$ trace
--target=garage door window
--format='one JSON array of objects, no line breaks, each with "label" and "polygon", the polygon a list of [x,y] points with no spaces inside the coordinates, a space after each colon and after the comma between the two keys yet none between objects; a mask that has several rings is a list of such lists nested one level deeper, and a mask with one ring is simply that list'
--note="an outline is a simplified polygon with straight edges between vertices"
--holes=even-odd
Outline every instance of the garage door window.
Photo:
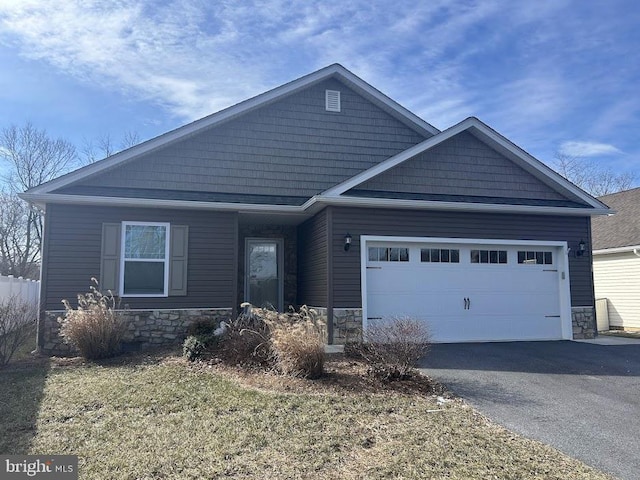
[{"label": "garage door window", "polygon": [[422,248],[421,251],[421,262],[436,263],[459,263],[459,249],[430,249]]},{"label": "garage door window", "polygon": [[553,256],[552,252],[548,251],[518,251],[518,264],[533,265],[549,265],[553,264]]},{"label": "garage door window", "polygon": [[409,260],[409,248],[389,247],[370,247],[368,250],[369,261],[375,261],[408,262]]},{"label": "garage door window", "polygon": [[507,251],[503,250],[471,250],[470,255],[470,259],[471,263],[476,264],[507,264],[508,262]]}]

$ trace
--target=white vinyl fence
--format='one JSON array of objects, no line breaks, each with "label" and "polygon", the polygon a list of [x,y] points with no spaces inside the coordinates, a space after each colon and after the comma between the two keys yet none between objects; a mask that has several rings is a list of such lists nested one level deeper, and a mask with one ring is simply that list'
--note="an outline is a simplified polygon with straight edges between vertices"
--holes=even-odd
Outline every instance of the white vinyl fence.
[{"label": "white vinyl fence", "polygon": [[13,275],[5,276],[0,275],[0,304],[8,300],[12,297],[16,297],[28,303],[39,305],[40,281],[24,279],[21,277],[15,278]]}]

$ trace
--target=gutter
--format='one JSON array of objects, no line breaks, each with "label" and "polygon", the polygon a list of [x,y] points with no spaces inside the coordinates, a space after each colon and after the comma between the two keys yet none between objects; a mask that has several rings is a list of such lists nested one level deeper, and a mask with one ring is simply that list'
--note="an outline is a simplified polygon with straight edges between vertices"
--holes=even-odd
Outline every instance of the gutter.
[{"label": "gutter", "polygon": [[629,252],[633,253],[640,258],[640,245],[633,246],[628,246],[604,249],[593,250],[592,255],[602,255],[620,253],[625,253]]},{"label": "gutter", "polygon": [[534,206],[526,205],[492,204],[461,202],[449,202],[395,199],[383,199],[317,195],[312,197],[301,206],[232,203],[228,202],[212,202],[122,197],[97,197],[84,195],[21,193],[19,197],[46,210],[46,203],[85,205],[101,205],[125,207],[137,207],[235,211],[243,213],[260,213],[312,215],[318,207],[325,205],[409,209],[430,209],[434,210],[503,213],[514,213],[548,215],[586,216],[597,215],[607,215],[612,212],[608,209]]}]

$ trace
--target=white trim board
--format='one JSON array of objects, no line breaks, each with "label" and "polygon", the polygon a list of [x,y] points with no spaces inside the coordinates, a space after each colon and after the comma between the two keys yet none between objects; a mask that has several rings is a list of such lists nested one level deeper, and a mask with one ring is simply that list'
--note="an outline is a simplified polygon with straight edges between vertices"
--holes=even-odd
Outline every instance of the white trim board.
[{"label": "white trim board", "polygon": [[624,253],[629,252],[633,253],[635,249],[635,251],[640,251],[640,245],[633,246],[629,246],[619,247],[604,249],[593,250],[591,255],[602,255],[620,253]]},{"label": "white trim board", "polygon": [[551,215],[585,216],[610,214],[610,210],[606,209],[538,206],[524,205],[429,201],[349,197],[344,196],[328,197],[320,195],[312,197],[302,205],[298,206],[263,204],[251,204],[158,199],[113,197],[98,197],[83,195],[57,194],[49,193],[43,194],[21,193],[19,197],[46,210],[46,204],[101,205],[127,207],[235,211],[242,213],[266,213],[290,215],[312,215],[325,205],[336,205],[358,207],[437,210],[479,212],[512,213]]},{"label": "white trim board", "polygon": [[465,131],[469,131],[473,134],[491,142],[505,151],[524,168],[551,187],[561,192],[572,194],[594,208],[598,209],[607,208],[603,203],[591,196],[495,131],[475,117],[469,117],[461,122],[422,142],[380,163],[323,192],[322,196],[333,197],[340,196],[349,190],[383,173]]},{"label": "white trim board", "polygon": [[309,86],[333,77],[343,82],[360,94],[377,104],[383,106],[394,116],[411,128],[425,135],[432,135],[439,134],[439,130],[405,108],[339,64],[333,64],[324,68],[215,113],[166,133],[97,162],[74,171],[29,190],[29,193],[38,194],[47,193],[97,174],[159,148],[163,147],[209,128],[276,101]]}]

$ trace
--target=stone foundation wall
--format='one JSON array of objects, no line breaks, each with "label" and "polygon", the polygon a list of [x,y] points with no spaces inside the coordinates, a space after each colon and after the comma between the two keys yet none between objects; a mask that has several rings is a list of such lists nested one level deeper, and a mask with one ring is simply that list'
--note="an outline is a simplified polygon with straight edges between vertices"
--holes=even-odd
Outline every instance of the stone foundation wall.
[{"label": "stone foundation wall", "polygon": [[572,307],[572,317],[573,339],[593,339],[597,328],[596,326],[595,309],[592,307]]},{"label": "stone foundation wall", "polygon": [[[201,319],[230,320],[232,316],[232,308],[215,309],[137,310],[128,310],[125,314],[125,320],[127,327],[123,347],[127,350],[143,350],[153,347],[174,345],[181,344],[186,336],[187,328],[194,322]],[[60,326],[58,319],[63,316],[64,311],[46,311],[37,328],[42,329],[42,344],[38,346],[41,353],[47,355],[76,355],[77,351],[63,341],[59,334]]]},{"label": "stone foundation wall", "polygon": [[362,328],[363,324],[362,317],[362,308],[333,308],[333,343],[340,345],[350,342],[358,342],[362,340]]},{"label": "stone foundation wall", "polygon": [[[342,344],[352,341],[360,341],[362,337],[362,309],[358,308],[336,308],[333,312],[333,344]],[[590,339],[595,337],[596,327],[595,311],[593,307],[572,307],[573,339]],[[327,309],[316,308],[319,312],[322,310],[326,321],[326,315]]]}]

